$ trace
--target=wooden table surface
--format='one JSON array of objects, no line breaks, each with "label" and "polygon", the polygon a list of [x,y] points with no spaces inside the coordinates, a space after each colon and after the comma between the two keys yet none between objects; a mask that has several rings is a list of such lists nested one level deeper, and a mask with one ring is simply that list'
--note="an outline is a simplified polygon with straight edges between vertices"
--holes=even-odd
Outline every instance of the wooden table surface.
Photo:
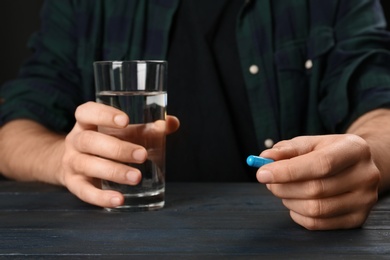
[{"label": "wooden table surface", "polygon": [[293,222],[290,218],[288,212],[277,198],[273,197],[263,185],[256,183],[168,183],[166,190],[166,207],[160,211],[143,212],[109,213],[100,208],[83,203],[63,188],[37,183],[19,183],[11,181],[0,181],[0,258],[16,258],[28,256],[32,258],[55,258],[62,257],[77,258],[81,257],[96,258],[157,258],[175,259],[184,257],[196,259],[232,256],[257,259],[261,256],[294,259],[370,259],[390,258],[390,195],[381,199],[362,228],[351,230],[325,231],[308,231]]}]

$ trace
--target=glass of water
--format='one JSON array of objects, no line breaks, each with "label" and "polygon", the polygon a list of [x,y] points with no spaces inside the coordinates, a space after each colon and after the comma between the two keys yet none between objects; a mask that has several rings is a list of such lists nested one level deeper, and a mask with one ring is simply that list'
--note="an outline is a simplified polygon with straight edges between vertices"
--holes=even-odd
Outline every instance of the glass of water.
[{"label": "glass of water", "polygon": [[118,132],[99,127],[99,131],[142,146],[147,150],[148,156],[145,162],[141,164],[128,164],[132,167],[138,168],[142,174],[142,180],[138,185],[134,186],[102,180],[102,188],[121,192],[125,198],[124,204],[116,208],[107,208],[108,211],[128,211],[151,210],[162,208],[164,204],[165,184],[165,123],[167,103],[167,61],[136,60],[132,61],[94,61],[94,68],[96,95],[96,101],[123,110],[129,117],[130,121],[128,126]]}]

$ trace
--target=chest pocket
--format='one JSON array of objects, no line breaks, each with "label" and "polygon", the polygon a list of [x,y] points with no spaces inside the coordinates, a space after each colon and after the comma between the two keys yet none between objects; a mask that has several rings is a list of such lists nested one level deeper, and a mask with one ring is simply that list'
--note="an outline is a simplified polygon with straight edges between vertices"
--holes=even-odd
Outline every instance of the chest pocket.
[{"label": "chest pocket", "polygon": [[[308,38],[292,42],[275,52],[274,59],[277,76],[281,119],[281,125],[282,129],[289,129],[283,138],[289,138],[302,133],[307,133],[320,132],[322,129],[314,129],[307,124],[316,125],[310,123],[313,118],[313,112],[308,111],[318,111],[320,84],[326,69],[326,57],[335,44],[332,27],[320,27],[311,31]],[[282,121],[286,118],[290,119]]]},{"label": "chest pocket", "polygon": [[309,37],[300,41],[296,41],[289,44],[285,47],[276,51],[274,56],[275,60],[276,69],[279,71],[291,71],[302,72],[306,70],[310,70],[312,66],[306,62],[311,61],[313,62],[331,50],[335,43],[333,33],[333,29],[329,27],[321,27],[311,32]]}]

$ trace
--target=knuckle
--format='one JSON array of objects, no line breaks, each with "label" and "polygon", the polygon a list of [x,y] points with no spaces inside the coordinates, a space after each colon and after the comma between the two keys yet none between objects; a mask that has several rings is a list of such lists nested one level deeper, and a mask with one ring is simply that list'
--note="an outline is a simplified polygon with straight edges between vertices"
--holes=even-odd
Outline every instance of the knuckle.
[{"label": "knuckle", "polygon": [[368,174],[366,182],[367,187],[375,190],[375,194],[378,194],[379,186],[381,178],[380,174]]},{"label": "knuckle", "polygon": [[84,152],[89,151],[90,146],[93,141],[93,139],[94,135],[92,131],[83,131],[78,134],[77,140],[75,143],[77,146],[79,150]]},{"label": "knuckle", "polygon": [[276,145],[275,143],[274,147],[282,147],[280,146],[287,147],[291,147],[292,149],[293,145],[291,144],[291,140],[283,140],[279,141]]},{"label": "knuckle", "polygon": [[81,173],[85,174],[87,169],[88,169],[88,161],[86,160],[80,160],[78,156],[71,156],[73,157],[69,158],[69,165],[72,170],[77,173]]},{"label": "knuckle", "polygon": [[306,208],[307,213],[308,217],[314,218],[319,217],[320,217],[323,215],[323,211],[322,204],[320,200],[310,200],[305,203],[307,203]]},{"label": "knuckle", "polygon": [[312,180],[307,182],[307,186],[305,190],[306,192],[307,197],[312,198],[317,198],[322,196],[325,192],[325,190],[324,185],[322,180]]},{"label": "knuckle", "polygon": [[369,212],[374,205],[375,205],[378,200],[378,193],[376,190],[370,193],[372,195],[365,194],[360,201],[361,201],[362,204],[360,208],[364,211],[365,211]]},{"label": "knuckle", "polygon": [[295,211],[290,211],[290,215],[291,217],[296,223],[309,230],[317,230],[320,228],[320,224],[318,219],[309,217],[307,216],[303,216],[294,212]]},{"label": "knuckle", "polygon": [[284,172],[285,176],[287,180],[287,181],[291,181],[295,179],[296,177],[295,178],[296,173],[296,169],[294,168],[292,164],[287,164],[285,169]]},{"label": "knuckle", "polygon": [[290,153],[294,155],[298,155],[299,153],[297,149],[297,144],[296,146],[297,141],[297,137],[294,138],[289,140],[284,140],[280,141],[273,146],[274,149],[284,149],[282,150],[287,151]]},{"label": "knuckle", "polygon": [[366,176],[367,180],[366,181],[367,183],[376,186],[378,186],[381,180],[381,175],[379,170],[372,162],[372,166],[371,169],[367,171]]},{"label": "knuckle", "polygon": [[371,157],[371,153],[370,148],[368,144],[364,139],[359,136],[352,134],[346,134],[346,138],[348,142],[349,141],[351,146],[358,150],[362,158],[369,158]]},{"label": "knuckle", "polygon": [[89,106],[91,105],[89,104],[93,102],[88,101],[90,102],[87,102],[78,106],[75,111],[75,118],[77,119],[81,118],[82,114],[83,114],[85,109]]},{"label": "knuckle", "polygon": [[110,167],[107,167],[105,175],[107,176],[105,178],[108,180],[114,181],[118,181],[118,177],[121,175],[118,173],[122,172],[118,169],[120,167],[114,166]]},{"label": "knuckle", "polygon": [[62,165],[63,171],[62,178],[63,182],[67,187],[73,182],[76,175],[81,174],[85,174],[87,167],[88,169],[88,164],[87,160],[80,159],[78,155],[76,154],[69,154],[71,155],[67,155],[62,158]]},{"label": "knuckle", "polygon": [[113,157],[122,161],[121,159],[124,158],[124,153],[125,155],[124,148],[120,143],[118,143],[114,145],[113,146],[112,154],[115,156]]},{"label": "knuckle", "polygon": [[359,213],[351,214],[348,217],[347,223],[349,223],[349,228],[354,228],[361,227],[365,222],[368,216],[368,213],[364,212],[357,212]]},{"label": "knuckle", "polygon": [[318,158],[319,172],[320,177],[326,176],[327,175],[332,171],[332,167],[333,163],[332,163],[330,155],[326,153],[322,153]]},{"label": "knuckle", "polygon": [[313,218],[306,218],[305,223],[303,225],[306,229],[311,230],[318,230],[319,228],[319,224],[317,219]]},{"label": "knuckle", "polygon": [[79,119],[82,113],[83,108],[81,107],[84,105],[81,105],[77,107],[74,114],[77,121]]}]

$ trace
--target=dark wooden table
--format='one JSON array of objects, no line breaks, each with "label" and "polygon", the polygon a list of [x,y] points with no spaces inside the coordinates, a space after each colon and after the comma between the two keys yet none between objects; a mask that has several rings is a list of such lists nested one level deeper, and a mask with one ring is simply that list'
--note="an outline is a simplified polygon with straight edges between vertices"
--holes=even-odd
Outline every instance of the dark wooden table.
[{"label": "dark wooden table", "polygon": [[166,207],[160,211],[121,213],[110,213],[96,207],[83,203],[63,188],[37,183],[20,183],[9,181],[0,181],[0,257],[7,258],[11,257],[52,258],[64,257],[75,258],[85,257],[92,258],[136,258],[155,257],[173,259],[180,257],[194,258],[237,257],[245,256],[256,259],[260,256],[295,259],[331,258],[354,259],[374,259],[390,257],[390,196],[384,197],[376,206],[365,225],[361,229],[332,231],[308,231],[294,223],[280,201],[272,196],[261,184],[253,183],[167,183]]}]

